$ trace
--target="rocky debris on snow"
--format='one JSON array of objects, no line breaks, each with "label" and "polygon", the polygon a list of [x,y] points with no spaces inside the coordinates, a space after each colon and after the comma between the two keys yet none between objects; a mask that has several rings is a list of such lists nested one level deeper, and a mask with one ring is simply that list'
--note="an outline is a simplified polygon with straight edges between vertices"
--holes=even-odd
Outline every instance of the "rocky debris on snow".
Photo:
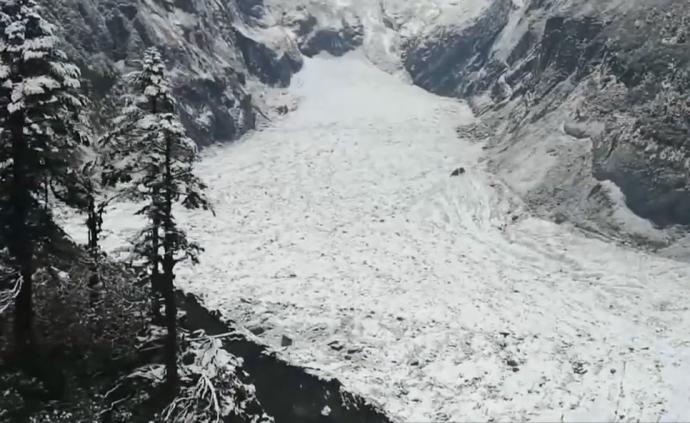
[{"label": "rocky debris on snow", "polygon": [[456,169],[451,173],[451,177],[456,177],[465,174],[466,171],[464,167],[461,167]]},{"label": "rocky debris on snow", "polygon": [[295,272],[288,270],[281,270],[275,274],[274,277],[276,279],[293,279],[297,278],[297,274]]},{"label": "rocky debris on snow", "polygon": [[285,335],[282,335],[281,340],[281,346],[284,347],[288,347],[292,345],[293,345],[293,339]]},{"label": "rocky debris on snow", "polygon": [[344,345],[343,345],[339,342],[341,341],[335,340],[328,343],[329,347],[335,351],[340,351],[344,349]]},{"label": "rocky debris on snow", "polygon": [[568,135],[576,139],[580,140],[587,139],[591,139],[598,135],[595,133],[593,133],[592,128],[586,124],[580,123],[566,122],[563,126],[563,131]]},{"label": "rocky debris on snow", "polygon": [[352,355],[358,354],[362,352],[363,351],[362,347],[352,347],[348,349],[347,350],[347,354]]},{"label": "rocky debris on snow", "polygon": [[262,327],[259,326],[255,327],[249,328],[249,330],[253,335],[258,336],[259,336],[265,333],[266,331],[266,329]]},{"label": "rocky debris on snow", "polygon": [[583,363],[579,361],[576,361],[572,363],[572,368],[574,373],[579,375],[583,375],[587,373],[587,369],[585,367],[584,363]]},{"label": "rocky debris on snow", "polygon": [[460,126],[455,130],[459,138],[474,140],[486,140],[491,138],[495,131],[483,122],[479,121],[474,123],[466,125]]},{"label": "rocky debris on snow", "polygon": [[516,361],[513,359],[508,359],[506,362],[506,364],[510,367],[517,367],[518,365],[517,361]]},{"label": "rocky debris on snow", "polygon": [[567,216],[563,213],[559,211],[557,212],[555,212],[552,216],[552,220],[557,224],[562,224],[568,221],[568,220]]}]

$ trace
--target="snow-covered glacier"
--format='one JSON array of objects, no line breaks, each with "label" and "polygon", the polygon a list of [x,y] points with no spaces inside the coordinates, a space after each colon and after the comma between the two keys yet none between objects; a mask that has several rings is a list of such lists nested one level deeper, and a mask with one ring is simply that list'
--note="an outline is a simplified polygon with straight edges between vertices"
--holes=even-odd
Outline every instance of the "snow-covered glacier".
[{"label": "snow-covered glacier", "polygon": [[[314,43],[332,54],[358,48],[377,66],[393,74],[400,73],[417,85],[436,94],[467,99],[488,128],[481,133],[491,137],[489,148],[493,149],[490,166],[527,200],[534,212],[551,219],[569,221],[593,231],[630,242],[650,242],[656,249],[663,249],[683,238],[685,231],[674,227],[689,223],[690,197],[686,184],[690,162],[686,140],[690,134],[685,118],[688,113],[684,92],[688,89],[690,54],[687,31],[690,10],[683,0],[620,1],[568,0],[553,1],[478,0],[466,1],[421,0],[342,1],[304,0],[296,2],[270,0],[266,6],[307,54],[314,50]],[[632,215],[621,212],[621,206],[667,230],[660,233]],[[525,159],[542,161],[542,166],[526,172],[522,164]]]},{"label": "snow-covered glacier", "polygon": [[[684,1],[496,0],[252,0],[187,2],[145,0],[126,27],[135,29],[129,51],[110,55],[102,63],[114,72],[125,67],[139,44],[167,43],[178,99],[200,144],[207,144],[198,171],[208,184],[216,215],[187,213],[179,220],[206,250],[198,266],[183,268],[175,281],[257,341],[271,346],[283,358],[320,375],[339,379],[346,387],[378,405],[396,422],[506,421],[679,421],[690,417],[690,296],[686,238],[687,177],[683,95],[688,68],[687,6]],[[116,256],[139,224],[132,216],[133,204],[111,206],[105,221],[105,247]],[[199,24],[202,17],[217,38],[209,49]],[[76,219],[69,231],[78,239],[82,231]],[[105,102],[118,91],[115,86],[103,96]],[[225,128],[223,119],[244,123]]]},{"label": "snow-covered glacier", "polygon": [[[690,346],[687,342],[690,267],[685,264],[588,236],[568,224],[560,225],[532,216],[522,200],[499,178],[486,171],[484,144],[457,136],[456,127],[476,121],[469,107],[462,101],[434,96],[376,68],[358,51],[338,58],[320,56],[307,60],[288,91],[297,103],[296,111],[237,142],[206,149],[198,171],[210,187],[217,215],[187,214],[183,219],[191,237],[207,248],[198,266],[185,268],[178,276],[178,284],[248,332],[262,333],[255,339],[273,346],[283,358],[325,376],[339,378],[347,388],[375,402],[396,421],[466,421],[471,420],[596,421],[647,420],[676,421],[688,415]],[[109,211],[106,225],[108,249],[116,252],[136,225],[129,206],[120,205]],[[283,336],[293,339],[292,346],[280,347]]]}]

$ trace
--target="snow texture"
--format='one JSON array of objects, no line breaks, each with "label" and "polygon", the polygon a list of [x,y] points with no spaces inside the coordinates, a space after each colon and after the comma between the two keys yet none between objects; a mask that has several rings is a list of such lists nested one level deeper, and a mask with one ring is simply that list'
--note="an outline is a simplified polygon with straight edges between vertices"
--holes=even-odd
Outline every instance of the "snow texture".
[{"label": "snow texture", "polygon": [[[191,212],[180,217],[191,238],[206,247],[199,266],[180,269],[176,283],[185,290],[201,295],[206,305],[247,329],[265,328],[259,340],[275,348],[284,359],[324,376],[338,377],[348,389],[373,400],[397,421],[643,421],[676,421],[690,418],[690,345],[687,341],[690,318],[687,265],[589,237],[570,227],[531,217],[505,184],[484,170],[482,145],[458,138],[455,128],[475,119],[464,102],[433,96],[376,68],[357,52],[340,58],[320,57],[308,59],[290,88],[299,101],[298,109],[270,127],[247,136],[241,142],[207,149],[197,171],[209,185],[217,216]],[[117,205],[106,217],[106,248],[115,252],[140,224],[131,216],[136,205]],[[290,346],[280,347],[283,335],[295,341]],[[532,156],[527,166],[539,166],[539,157]],[[466,171],[453,178],[449,174],[462,166]],[[72,223],[70,232],[83,231]]]}]

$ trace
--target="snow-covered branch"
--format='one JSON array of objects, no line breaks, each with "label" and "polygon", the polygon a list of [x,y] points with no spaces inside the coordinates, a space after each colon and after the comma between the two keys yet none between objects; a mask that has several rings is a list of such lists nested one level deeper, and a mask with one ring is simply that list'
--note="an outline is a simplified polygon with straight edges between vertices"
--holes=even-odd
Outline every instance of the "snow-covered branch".
[{"label": "snow-covered branch", "polygon": [[177,422],[187,422],[214,423],[223,421],[228,417],[233,416],[244,422],[268,423],[273,422],[272,418],[261,412],[256,399],[253,386],[243,383],[238,376],[241,366],[241,360],[223,349],[222,337],[207,336],[198,332],[193,339],[188,339],[189,345],[186,356],[193,356],[194,360],[189,365],[181,364],[180,373],[182,380],[190,384],[182,388],[179,395],[163,412],[164,421]]},{"label": "snow-covered branch", "polygon": [[[241,372],[242,361],[228,352],[223,348],[223,339],[231,334],[208,336],[201,331],[186,337],[182,344],[186,346],[178,361],[178,370],[181,380],[180,392],[161,413],[161,420],[174,423],[217,423],[231,418],[235,421],[250,423],[272,423],[274,419],[264,413],[255,395],[255,387],[243,382],[238,376]],[[163,385],[165,377],[165,367],[161,365],[151,365],[140,368],[128,377],[147,381],[155,387]],[[150,341],[150,337],[142,340]]]},{"label": "snow-covered branch", "polygon": [[19,294],[22,284],[22,278],[16,275],[13,279],[9,284],[9,288],[0,290],[0,314],[2,314],[13,304],[15,299]]}]

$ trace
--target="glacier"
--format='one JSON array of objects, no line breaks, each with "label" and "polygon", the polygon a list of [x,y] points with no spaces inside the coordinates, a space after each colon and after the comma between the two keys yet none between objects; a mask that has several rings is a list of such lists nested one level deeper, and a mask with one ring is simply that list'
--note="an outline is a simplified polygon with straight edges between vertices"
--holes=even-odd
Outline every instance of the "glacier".
[{"label": "glacier", "polygon": [[[384,72],[361,50],[334,57],[324,53],[309,59],[280,94],[295,110],[232,143],[206,147],[197,171],[208,184],[216,215],[187,213],[179,217],[191,237],[206,248],[198,266],[181,268],[176,283],[187,292],[193,293],[256,341],[271,346],[281,358],[326,378],[338,378],[348,390],[371,400],[396,421],[679,421],[690,414],[690,344],[686,335],[690,322],[689,266],[629,245],[617,244],[565,222],[560,225],[533,215],[517,191],[487,168],[490,153],[484,142],[458,135],[458,128],[478,122],[466,101],[434,95],[411,84],[403,75]],[[135,205],[119,204],[107,211],[104,246],[112,255],[127,254],[127,240],[139,225],[132,215]],[[532,155],[523,165],[537,169],[549,156]],[[83,235],[79,220],[71,219],[67,227],[77,240]],[[284,336],[293,342],[283,347]]]}]

